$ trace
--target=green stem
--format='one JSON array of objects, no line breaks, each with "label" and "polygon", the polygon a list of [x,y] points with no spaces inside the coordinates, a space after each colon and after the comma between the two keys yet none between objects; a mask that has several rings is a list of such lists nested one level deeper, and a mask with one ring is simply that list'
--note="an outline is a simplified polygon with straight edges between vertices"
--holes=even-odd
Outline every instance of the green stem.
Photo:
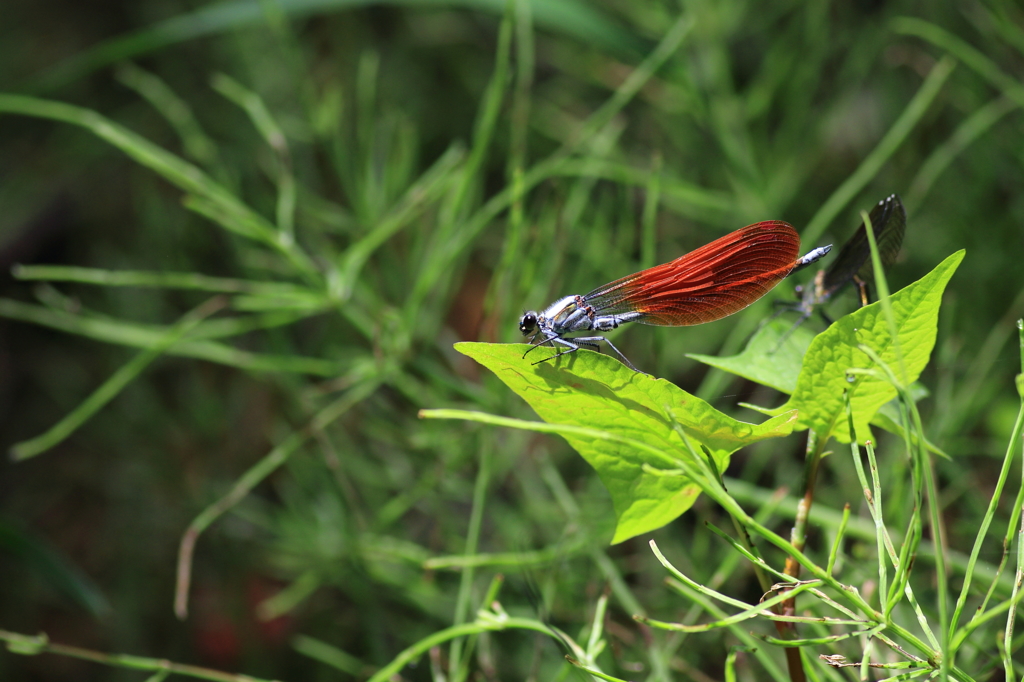
[{"label": "green stem", "polygon": [[34,438],[18,443],[11,447],[11,457],[15,460],[25,460],[52,448],[67,438],[115,397],[150,364],[182,339],[204,319],[226,305],[227,301],[225,297],[214,297],[186,314],[151,346],[135,356],[112,375],[70,413],[44,433]]},{"label": "green stem", "polygon": [[241,674],[234,674],[193,665],[175,663],[167,660],[123,654],[114,654],[73,646],[51,643],[45,634],[31,636],[0,630],[0,641],[5,641],[9,652],[26,655],[35,655],[47,653],[90,661],[116,668],[150,671],[158,673],[175,674],[193,678],[218,682],[265,682],[263,679]]},{"label": "green stem", "polygon": [[[486,444],[481,450],[479,468],[474,488],[473,503],[467,534],[465,554],[469,556],[476,554],[478,547],[487,490],[490,481],[491,469],[491,448]],[[454,619],[456,625],[466,622],[472,593],[472,587],[475,576],[475,567],[469,564],[462,572]],[[450,677],[455,682],[462,682],[468,673],[468,659],[471,654],[475,639],[470,641],[466,648],[464,661],[461,639],[455,639],[452,644],[450,656]],[[484,603],[484,609],[489,606]]]}]

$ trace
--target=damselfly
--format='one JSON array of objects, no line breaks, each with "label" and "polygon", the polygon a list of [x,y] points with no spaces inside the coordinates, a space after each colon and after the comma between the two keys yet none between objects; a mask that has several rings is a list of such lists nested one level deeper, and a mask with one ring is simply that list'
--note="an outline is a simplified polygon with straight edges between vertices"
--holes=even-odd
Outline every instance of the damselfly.
[{"label": "damselfly", "polygon": [[563,350],[534,364],[586,348],[597,350],[599,342],[605,342],[633,371],[640,371],[604,336],[583,336],[566,338],[567,334],[596,331],[606,332],[628,322],[662,326],[686,326],[712,322],[742,310],[763,296],[795,270],[818,260],[831,249],[831,245],[817,248],[799,258],[799,235],[793,227],[783,221],[766,221],[744,227],[674,260],[613,281],[585,295],[572,295],[561,298],[540,312],[530,311],[523,314],[519,327],[524,336],[533,335],[528,353],[538,346],[559,344]]}]

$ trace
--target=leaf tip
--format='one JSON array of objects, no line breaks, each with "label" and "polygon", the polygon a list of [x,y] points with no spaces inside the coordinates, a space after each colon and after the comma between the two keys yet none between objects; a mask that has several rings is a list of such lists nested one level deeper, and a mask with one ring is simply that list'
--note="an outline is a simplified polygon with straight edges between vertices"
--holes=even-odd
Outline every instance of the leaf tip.
[{"label": "leaf tip", "polygon": [[954,252],[947,257],[939,266],[947,264],[955,271],[966,256],[966,249],[961,249]]}]

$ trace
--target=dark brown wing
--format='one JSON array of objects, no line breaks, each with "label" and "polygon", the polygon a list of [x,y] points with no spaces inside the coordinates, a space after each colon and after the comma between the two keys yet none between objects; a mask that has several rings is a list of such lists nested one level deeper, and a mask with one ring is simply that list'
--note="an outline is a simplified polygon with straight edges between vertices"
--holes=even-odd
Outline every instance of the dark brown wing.
[{"label": "dark brown wing", "polygon": [[[855,276],[869,285],[874,284],[874,273],[866,231],[866,226],[863,222],[858,230],[841,248],[837,256],[827,269],[823,281],[823,300],[830,298],[853,280]],[[894,194],[875,205],[869,215],[883,266],[891,265],[897,256],[903,240],[906,226],[906,212],[898,195]]]}]

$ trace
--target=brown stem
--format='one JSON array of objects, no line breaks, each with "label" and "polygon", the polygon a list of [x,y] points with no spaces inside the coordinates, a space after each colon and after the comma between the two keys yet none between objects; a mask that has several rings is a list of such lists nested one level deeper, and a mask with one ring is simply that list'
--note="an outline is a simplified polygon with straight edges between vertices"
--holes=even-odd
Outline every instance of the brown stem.
[{"label": "brown stem", "polygon": [[[807,523],[813,502],[817,474],[823,451],[824,439],[819,439],[813,430],[809,430],[806,452],[805,468],[804,495],[799,503],[790,539],[793,546],[802,552],[806,544]],[[805,682],[806,678],[803,667],[799,647],[786,647],[786,654],[790,677],[795,682]],[[782,638],[792,638],[796,635],[795,623],[776,621],[776,628]],[[796,616],[796,596],[782,602],[777,612],[781,615]],[[784,570],[785,574],[798,579],[800,574],[800,564],[792,557],[787,557]]]}]

